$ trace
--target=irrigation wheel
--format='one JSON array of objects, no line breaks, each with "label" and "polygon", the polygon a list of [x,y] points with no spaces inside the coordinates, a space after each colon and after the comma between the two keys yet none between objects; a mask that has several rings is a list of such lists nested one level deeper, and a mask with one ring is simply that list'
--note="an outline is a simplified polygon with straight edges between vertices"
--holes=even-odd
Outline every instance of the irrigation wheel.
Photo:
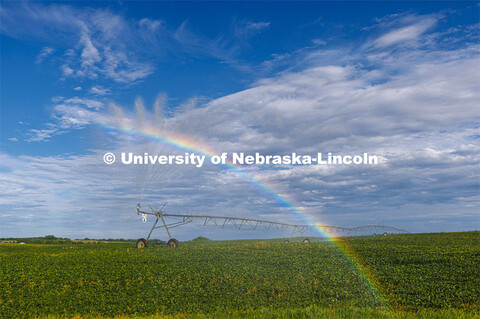
[{"label": "irrigation wheel", "polygon": [[310,240],[307,238],[306,237],[303,241],[303,243],[310,243]]},{"label": "irrigation wheel", "polygon": [[178,240],[177,240],[173,238],[172,238],[167,242],[167,246],[170,247],[174,248],[178,247],[179,243]]},{"label": "irrigation wheel", "polygon": [[147,241],[143,238],[141,238],[137,240],[136,247],[139,249],[147,247]]}]

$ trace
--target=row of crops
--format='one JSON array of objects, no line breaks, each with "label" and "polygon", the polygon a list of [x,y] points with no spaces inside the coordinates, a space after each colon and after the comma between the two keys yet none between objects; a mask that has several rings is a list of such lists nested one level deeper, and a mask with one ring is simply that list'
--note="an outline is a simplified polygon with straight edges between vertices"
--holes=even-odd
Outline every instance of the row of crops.
[{"label": "row of crops", "polygon": [[261,241],[223,242],[198,242],[182,243],[178,249],[170,249],[163,245],[153,245],[141,250],[134,248],[134,244],[68,245],[30,245],[0,244],[0,317],[11,318],[53,315],[62,316],[89,315],[110,317],[120,315],[189,314],[227,313],[231,311],[253,311],[259,309],[304,309],[312,306],[321,309],[335,309],[350,308],[416,312],[425,309],[457,309],[471,314],[480,310],[480,232],[463,233],[403,235],[351,239],[343,243],[355,254],[378,287],[374,289],[367,284],[355,266],[332,243],[288,244]]}]

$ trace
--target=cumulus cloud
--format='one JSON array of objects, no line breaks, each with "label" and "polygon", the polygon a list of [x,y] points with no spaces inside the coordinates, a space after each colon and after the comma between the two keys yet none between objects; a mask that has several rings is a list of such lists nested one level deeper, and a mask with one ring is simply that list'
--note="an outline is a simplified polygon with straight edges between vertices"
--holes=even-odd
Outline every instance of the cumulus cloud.
[{"label": "cumulus cloud", "polygon": [[91,93],[97,95],[106,95],[110,94],[110,90],[102,87],[100,86],[94,86],[88,91]]},{"label": "cumulus cloud", "polygon": [[[300,72],[288,73],[278,77],[263,80],[250,89],[209,102],[203,107],[178,116],[174,121],[190,123],[184,129],[190,134],[203,134],[209,138],[228,142],[232,140],[244,143],[243,147],[269,150],[274,144],[277,149],[289,150],[292,143],[298,147],[305,147],[325,142],[344,141],[350,137],[392,136],[404,133],[454,128],[461,123],[472,126],[477,113],[476,104],[478,93],[476,82],[476,66],[480,62],[476,56],[471,58],[437,63],[433,61],[413,65],[400,76],[391,78],[380,70],[359,69],[352,66],[331,66],[310,68]],[[382,84],[373,85],[371,80],[382,79]]]}]

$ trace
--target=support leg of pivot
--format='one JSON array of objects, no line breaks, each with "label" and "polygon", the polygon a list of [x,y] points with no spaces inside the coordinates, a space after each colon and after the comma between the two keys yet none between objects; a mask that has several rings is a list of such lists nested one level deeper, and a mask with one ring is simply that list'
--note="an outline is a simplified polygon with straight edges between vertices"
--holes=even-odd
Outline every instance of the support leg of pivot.
[{"label": "support leg of pivot", "polygon": [[[172,239],[172,238],[169,231],[167,226],[162,215],[160,215],[160,219],[161,218],[165,228],[170,239]],[[158,216],[157,219],[158,221]]]},{"label": "support leg of pivot", "polygon": [[156,225],[159,219],[158,215],[157,218],[149,234],[148,235],[147,240],[146,238],[147,244],[149,239],[151,235],[151,234],[155,228]]}]

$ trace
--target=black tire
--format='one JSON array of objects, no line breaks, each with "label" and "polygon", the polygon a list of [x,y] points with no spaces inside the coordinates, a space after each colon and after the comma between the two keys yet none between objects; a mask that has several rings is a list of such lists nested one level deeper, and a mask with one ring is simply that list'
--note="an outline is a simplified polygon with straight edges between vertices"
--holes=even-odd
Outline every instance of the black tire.
[{"label": "black tire", "polygon": [[141,238],[137,240],[136,247],[139,249],[146,248],[147,246],[147,241],[143,238]]},{"label": "black tire", "polygon": [[291,242],[287,239],[283,241],[285,242],[283,243],[286,243],[287,244]]},{"label": "black tire", "polygon": [[168,247],[177,248],[179,244],[178,240],[177,240],[173,238],[171,238],[167,243],[167,245]]},{"label": "black tire", "polygon": [[303,243],[307,243],[305,244],[310,243],[310,240],[307,238],[305,238],[303,241]]}]

